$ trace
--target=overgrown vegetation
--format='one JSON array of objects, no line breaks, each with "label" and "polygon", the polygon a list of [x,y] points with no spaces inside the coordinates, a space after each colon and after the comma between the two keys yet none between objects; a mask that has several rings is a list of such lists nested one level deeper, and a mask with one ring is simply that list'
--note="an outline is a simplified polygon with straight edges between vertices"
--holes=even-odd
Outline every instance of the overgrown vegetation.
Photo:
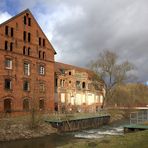
[{"label": "overgrown vegetation", "polygon": [[127,107],[140,106],[144,106],[148,105],[148,87],[142,84],[137,83],[135,84],[127,84],[121,85],[116,87],[112,93],[112,98],[108,100],[107,104],[110,106],[119,107],[117,106]]}]

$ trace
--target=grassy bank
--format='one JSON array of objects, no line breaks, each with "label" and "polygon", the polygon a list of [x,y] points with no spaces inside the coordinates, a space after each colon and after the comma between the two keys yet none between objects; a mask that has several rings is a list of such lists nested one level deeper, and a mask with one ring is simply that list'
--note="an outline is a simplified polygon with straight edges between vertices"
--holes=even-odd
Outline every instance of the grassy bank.
[{"label": "grassy bank", "polygon": [[61,147],[64,148],[147,148],[148,146],[148,131],[143,131],[139,132],[126,134],[122,136],[107,137],[100,139],[77,139],[76,142],[67,144],[67,145]]},{"label": "grassy bank", "polygon": [[32,116],[30,115],[21,116],[17,117],[14,117],[0,118],[0,141],[7,141],[21,139],[28,139],[32,138],[41,137],[57,132],[56,129],[52,128],[49,124],[45,123],[44,120],[45,116],[40,114],[39,114],[35,116],[34,120],[32,120]]}]

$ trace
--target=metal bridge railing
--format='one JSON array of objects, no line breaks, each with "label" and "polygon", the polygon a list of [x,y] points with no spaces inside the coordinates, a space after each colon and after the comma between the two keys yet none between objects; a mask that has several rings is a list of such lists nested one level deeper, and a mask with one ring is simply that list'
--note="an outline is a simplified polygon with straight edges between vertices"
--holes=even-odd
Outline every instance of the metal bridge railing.
[{"label": "metal bridge railing", "polygon": [[143,111],[134,112],[130,114],[130,124],[142,124],[146,122],[148,122],[148,110],[141,110]]}]

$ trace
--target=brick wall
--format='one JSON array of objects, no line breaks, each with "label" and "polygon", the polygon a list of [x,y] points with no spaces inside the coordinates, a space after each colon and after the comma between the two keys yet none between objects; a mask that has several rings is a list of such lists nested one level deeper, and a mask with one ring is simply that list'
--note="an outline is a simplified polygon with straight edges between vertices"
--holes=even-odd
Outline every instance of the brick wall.
[{"label": "brick wall", "polygon": [[[29,101],[29,109],[34,107],[39,109],[39,100],[44,99],[44,106],[43,104],[45,110],[53,110],[54,106],[54,56],[55,52],[52,46],[44,34],[36,21],[29,10],[25,10],[25,11],[21,13],[9,20],[0,25],[0,112],[4,112],[4,107],[11,105],[12,111],[19,112],[23,111],[23,101],[26,97]],[[25,77],[24,73],[24,62],[30,63],[30,75]],[[5,90],[5,79],[10,79],[12,83],[12,90]],[[12,69],[6,69],[5,62],[6,59],[12,59]],[[24,91],[23,88],[24,81],[29,81],[29,91]],[[45,69],[45,75],[39,75],[39,65],[42,65]],[[44,83],[45,87],[45,91],[41,92],[39,88],[40,83]],[[8,101],[4,106],[4,99],[11,99],[11,103],[9,105]],[[8,44],[8,49],[5,51],[5,40]],[[32,34],[31,35],[30,42],[28,42],[28,33]],[[13,48],[10,52],[10,44],[13,43]],[[24,30],[26,33],[26,41],[24,41]],[[6,35],[6,26],[8,26],[8,35]],[[28,25],[29,18],[31,21],[31,26]],[[26,24],[24,24],[24,15],[26,18]],[[41,45],[39,45],[39,37],[41,40]],[[12,29],[13,27],[13,32],[11,35]],[[28,47],[29,49],[29,56],[28,53]],[[43,57],[43,51],[44,53],[44,60]],[[39,51],[40,53],[40,59],[39,56]],[[25,49],[25,54],[24,52]]]}]

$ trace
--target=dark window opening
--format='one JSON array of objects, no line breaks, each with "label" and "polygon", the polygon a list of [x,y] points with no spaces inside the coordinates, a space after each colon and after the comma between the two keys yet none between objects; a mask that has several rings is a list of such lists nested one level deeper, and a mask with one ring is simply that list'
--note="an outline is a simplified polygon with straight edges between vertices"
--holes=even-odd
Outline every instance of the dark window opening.
[{"label": "dark window opening", "polygon": [[10,51],[14,50],[13,49],[13,43],[11,41],[10,46]]},{"label": "dark window opening", "polygon": [[82,83],[82,88],[85,88],[85,82]]},{"label": "dark window opening", "polygon": [[12,100],[10,99],[5,99],[4,102],[4,111],[7,113],[11,113],[12,109],[11,108]]},{"label": "dark window opening", "polygon": [[41,58],[41,51],[39,51],[39,58]]},{"label": "dark window opening", "polygon": [[29,91],[29,82],[28,81],[24,81],[23,90],[25,91]]},{"label": "dark window opening", "polygon": [[26,26],[26,16],[24,16],[24,23]]},{"label": "dark window opening", "polygon": [[41,47],[41,38],[39,36],[39,44]]},{"label": "dark window opening", "polygon": [[28,55],[30,55],[30,50],[31,50],[29,46],[28,51]]},{"label": "dark window opening", "polygon": [[45,59],[45,52],[43,52],[43,59]]},{"label": "dark window opening", "polygon": [[69,72],[69,75],[71,75],[71,72]]},{"label": "dark window opening", "polygon": [[11,37],[13,37],[14,33],[14,31],[12,27],[11,29]]},{"label": "dark window opening", "polygon": [[10,90],[12,89],[11,84],[11,80],[9,79],[5,79],[5,89]]},{"label": "dark window opening", "polygon": [[71,81],[68,82],[71,84]]},{"label": "dark window opening", "polygon": [[23,110],[25,111],[29,111],[29,100],[28,99],[24,99],[23,102]]},{"label": "dark window opening", "polygon": [[23,55],[25,55],[25,53],[26,47],[24,45],[23,50]]},{"label": "dark window opening", "polygon": [[31,26],[31,18],[28,18],[28,26]]},{"label": "dark window opening", "polygon": [[39,100],[39,108],[40,110],[44,110],[44,100],[42,99],[43,100]]},{"label": "dark window opening", "polygon": [[5,27],[5,35],[8,35],[8,28],[10,27],[6,26]]},{"label": "dark window opening", "polygon": [[43,47],[45,47],[45,39],[43,39]]},{"label": "dark window opening", "polygon": [[26,41],[26,31],[24,31],[23,36],[24,41]]},{"label": "dark window opening", "polygon": [[55,81],[55,85],[57,88],[58,84],[58,79],[56,77]]},{"label": "dark window opening", "polygon": [[5,50],[8,50],[8,41],[5,41]]},{"label": "dark window opening", "polygon": [[32,34],[28,33],[28,42],[32,41],[31,40],[31,35]]}]

